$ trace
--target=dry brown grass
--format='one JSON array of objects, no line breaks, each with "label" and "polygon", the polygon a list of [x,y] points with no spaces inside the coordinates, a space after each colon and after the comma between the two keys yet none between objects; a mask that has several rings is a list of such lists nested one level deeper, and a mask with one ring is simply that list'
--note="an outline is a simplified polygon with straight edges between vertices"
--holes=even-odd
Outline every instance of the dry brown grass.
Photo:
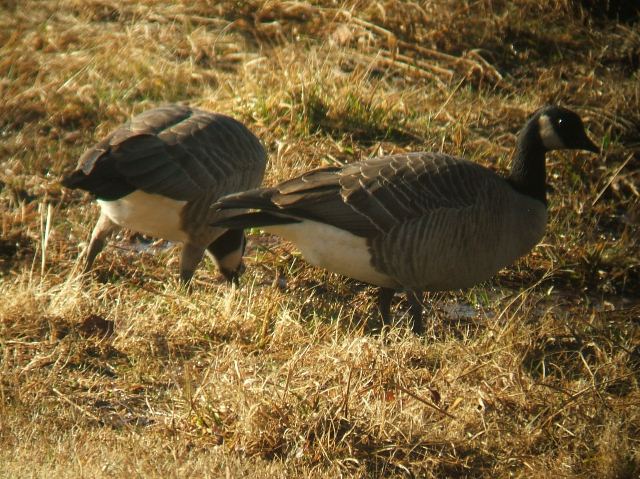
[{"label": "dry brown grass", "polygon": [[[422,2],[252,2],[75,0],[0,1],[0,477],[506,477],[574,477],[631,478],[640,476],[640,194],[640,35],[637,22],[595,16],[575,2],[433,0]],[[548,101],[577,108],[604,149],[603,155],[555,154],[550,157],[551,210],[548,234],[535,251],[488,283],[464,292],[432,295],[427,337],[415,338],[402,326],[404,304],[396,306],[399,324],[384,341],[365,332],[372,299],[369,288],[305,265],[293,248],[254,232],[248,256],[248,269],[238,290],[222,284],[210,264],[197,270],[194,294],[176,292],[177,256],[172,248],[154,247],[140,255],[131,249],[137,238],[119,236],[98,259],[94,276],[82,282],[76,258],[97,214],[89,197],[61,190],[58,181],[84,149],[135,112],[175,100],[229,113],[245,121],[264,141],[271,155],[267,184],[322,164],[353,161],[379,153],[431,149],[467,156],[493,168],[506,170],[515,134],[529,113]]]}]

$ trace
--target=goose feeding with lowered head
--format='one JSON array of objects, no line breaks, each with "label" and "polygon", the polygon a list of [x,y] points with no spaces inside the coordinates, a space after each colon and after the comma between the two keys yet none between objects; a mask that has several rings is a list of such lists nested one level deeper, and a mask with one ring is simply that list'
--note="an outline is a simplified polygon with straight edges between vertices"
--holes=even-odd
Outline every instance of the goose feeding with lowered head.
[{"label": "goose feeding with lowered head", "polygon": [[395,291],[408,291],[414,333],[423,332],[421,297],[424,291],[441,291],[467,288],[492,277],[495,273],[532,249],[543,236],[547,219],[545,155],[550,150],[575,149],[599,152],[598,147],[589,139],[579,116],[571,110],[556,106],[547,106],[537,111],[520,131],[510,173],[505,177],[471,161],[439,153],[423,152],[377,157],[343,166],[320,168],[274,186],[233,194],[220,199],[213,207],[226,214],[212,223],[219,227],[236,228],[261,227],[294,243],[307,261],[317,266],[379,287],[378,306],[384,323],[390,322],[390,304]]},{"label": "goose feeding with lowered head", "polygon": [[261,184],[266,166],[266,152],[257,137],[243,124],[227,116],[181,105],[168,105],[143,112],[118,128],[80,157],[76,170],[61,181],[64,187],[88,191],[96,197],[101,209],[100,216],[93,230],[85,261],[85,272],[90,269],[98,253],[102,250],[109,235],[120,227],[183,244],[180,266],[180,280],[187,284],[206,251],[213,258],[224,277],[231,282],[241,273],[245,239],[243,229],[210,226],[211,205],[223,195],[256,187]]}]

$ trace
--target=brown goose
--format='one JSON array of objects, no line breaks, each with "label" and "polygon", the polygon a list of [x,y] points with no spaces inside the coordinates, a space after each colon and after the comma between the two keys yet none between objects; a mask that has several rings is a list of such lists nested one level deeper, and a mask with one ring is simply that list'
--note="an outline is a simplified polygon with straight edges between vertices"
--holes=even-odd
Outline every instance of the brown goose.
[{"label": "brown goose", "polygon": [[214,207],[219,210],[244,209],[213,224],[233,228],[261,227],[294,243],[310,263],[380,287],[378,306],[385,324],[390,320],[390,302],[396,290],[408,290],[414,331],[419,334],[423,330],[421,297],[423,290],[436,291],[466,288],[485,280],[532,249],[543,236],[547,217],[545,166],[545,152],[558,149],[582,149],[598,153],[599,149],[587,136],[580,117],[568,109],[549,105],[536,112],[520,132],[510,174],[503,177],[478,164],[443,154],[425,152],[379,157],[343,166],[317,169],[271,188],[257,189],[224,197]]},{"label": "brown goose", "polygon": [[227,280],[235,280],[241,271],[245,241],[243,230],[210,226],[210,205],[223,195],[256,187],[261,184],[266,164],[266,153],[259,140],[243,125],[230,117],[180,105],[170,105],[143,112],[115,130],[81,157],[76,170],[62,181],[63,186],[85,190],[95,195],[101,208],[101,214],[93,231],[86,256],[85,272],[90,269],[97,254],[102,250],[109,235],[120,227],[184,244],[180,264],[180,278],[185,283],[189,282],[206,249],[212,257]]}]

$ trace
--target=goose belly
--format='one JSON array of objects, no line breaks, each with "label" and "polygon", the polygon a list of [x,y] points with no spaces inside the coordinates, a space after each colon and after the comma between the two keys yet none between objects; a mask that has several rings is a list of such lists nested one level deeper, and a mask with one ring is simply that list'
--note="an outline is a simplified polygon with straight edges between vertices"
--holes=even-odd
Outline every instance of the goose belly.
[{"label": "goose belly", "polygon": [[179,201],[159,195],[147,193],[140,190],[136,190],[128,195],[114,201],[98,200],[103,212],[115,223],[121,227],[152,236],[172,241],[184,242],[189,238],[182,228],[181,214],[186,201]]},{"label": "goose belly", "polygon": [[295,244],[302,254],[306,261],[316,266],[324,268],[332,272],[374,285],[394,288],[400,286],[391,277],[375,269],[371,262],[371,257],[366,239],[352,234],[344,230],[326,224],[308,220],[298,223],[265,227],[265,231],[278,235]]}]

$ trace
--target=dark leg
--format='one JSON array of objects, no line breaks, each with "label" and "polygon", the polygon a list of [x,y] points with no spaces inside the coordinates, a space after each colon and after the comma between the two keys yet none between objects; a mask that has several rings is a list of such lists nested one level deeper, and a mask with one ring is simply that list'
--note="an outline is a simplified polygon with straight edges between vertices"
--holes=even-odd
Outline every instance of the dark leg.
[{"label": "dark leg", "polygon": [[243,230],[232,229],[225,232],[210,244],[207,248],[208,251],[216,263],[221,273],[227,281],[238,284],[238,280],[243,271],[242,257],[244,253],[246,242]]},{"label": "dark leg", "polygon": [[180,264],[180,279],[182,284],[187,285],[190,283],[194,273],[204,254],[204,247],[186,242],[183,246]]},{"label": "dark leg", "polygon": [[423,312],[423,306],[422,299],[423,301],[424,291],[407,291],[407,299],[410,305],[409,310],[411,318],[412,324],[412,331],[417,335],[421,335],[424,333]]},{"label": "dark leg", "polygon": [[392,300],[395,294],[395,290],[388,288],[381,287],[378,291],[378,302],[377,307],[382,320],[383,325],[391,325],[391,318],[390,309]]},{"label": "dark leg", "polygon": [[118,226],[109,219],[105,214],[101,214],[93,230],[89,246],[87,250],[85,264],[83,272],[84,273],[88,272],[91,268],[94,261],[99,252],[103,249],[107,239],[114,231],[118,229]]}]

